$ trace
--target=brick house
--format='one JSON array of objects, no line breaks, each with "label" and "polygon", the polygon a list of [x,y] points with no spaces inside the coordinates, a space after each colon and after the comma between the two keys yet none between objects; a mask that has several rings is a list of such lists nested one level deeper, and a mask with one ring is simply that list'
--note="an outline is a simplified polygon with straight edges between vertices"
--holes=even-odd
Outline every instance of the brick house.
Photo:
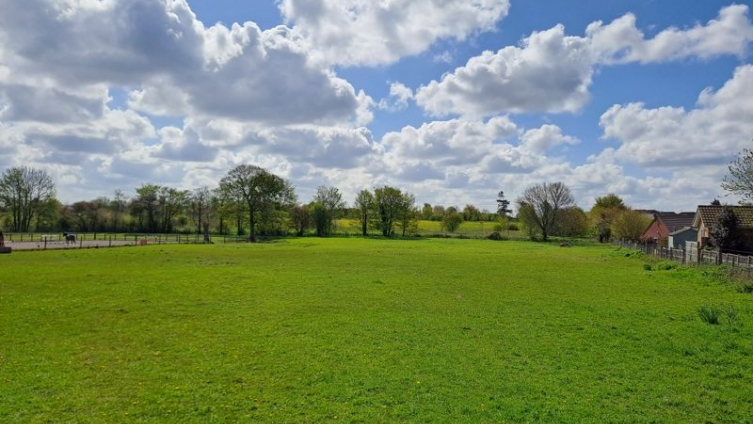
[{"label": "brick house", "polygon": [[[700,248],[707,246],[711,237],[711,233],[716,225],[719,215],[725,206],[705,205],[699,205],[693,221],[693,227],[698,229],[697,241]],[[739,227],[746,245],[746,250],[753,250],[753,206],[729,206],[738,219]]]},{"label": "brick house", "polygon": [[683,212],[679,213],[669,212],[656,212],[653,216],[653,220],[649,226],[640,237],[641,242],[655,243],[660,246],[667,247],[669,234],[687,228],[692,227],[694,218],[696,214],[695,212]]}]

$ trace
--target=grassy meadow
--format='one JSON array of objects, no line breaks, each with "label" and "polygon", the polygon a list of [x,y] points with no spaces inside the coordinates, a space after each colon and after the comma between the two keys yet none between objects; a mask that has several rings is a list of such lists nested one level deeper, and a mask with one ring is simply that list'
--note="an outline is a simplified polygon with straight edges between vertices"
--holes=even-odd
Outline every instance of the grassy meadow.
[{"label": "grassy meadow", "polygon": [[24,252],[0,255],[0,423],[240,422],[301,423],[332,422],[392,423],[397,422],[577,422],[750,422],[753,415],[753,295],[741,293],[712,270],[701,271],[651,264],[637,254],[607,246],[559,247],[555,244],[447,239],[390,240],[350,238],[336,239],[303,238],[256,244],[140,246],[106,249]]},{"label": "grassy meadow", "polygon": [[[463,222],[455,232],[450,233],[442,229],[441,222],[437,221],[423,220],[417,220],[417,233],[423,236],[427,236],[444,235],[454,237],[462,236],[472,238],[482,238],[486,237],[493,232],[496,222],[472,221]],[[361,235],[361,230],[360,221],[353,219],[340,219],[336,221],[335,230],[335,234]],[[505,230],[501,233],[505,238],[514,239],[526,239],[528,236],[521,231],[509,231]],[[368,234],[375,235],[380,234],[378,230],[370,228]],[[401,231],[396,229],[398,233]]]}]

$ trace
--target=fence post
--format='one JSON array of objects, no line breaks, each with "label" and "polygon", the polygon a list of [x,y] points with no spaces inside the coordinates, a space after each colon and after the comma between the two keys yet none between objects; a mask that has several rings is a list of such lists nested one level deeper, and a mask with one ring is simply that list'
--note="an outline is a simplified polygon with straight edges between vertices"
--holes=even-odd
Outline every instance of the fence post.
[{"label": "fence post", "polygon": [[111,247],[112,245],[112,235],[110,235],[109,238],[109,246],[107,247]]},{"label": "fence post", "polygon": [[44,240],[44,250],[46,250],[47,246],[47,237],[45,237]]}]

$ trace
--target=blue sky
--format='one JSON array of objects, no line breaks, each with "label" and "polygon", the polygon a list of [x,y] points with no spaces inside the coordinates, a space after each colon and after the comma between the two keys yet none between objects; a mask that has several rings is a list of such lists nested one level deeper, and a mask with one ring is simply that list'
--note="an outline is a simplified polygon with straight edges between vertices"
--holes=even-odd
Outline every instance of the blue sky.
[{"label": "blue sky", "polygon": [[398,0],[371,3],[358,0],[36,0],[23,2],[0,0],[0,167],[31,166],[47,170],[57,182],[59,197],[64,203],[112,195],[116,188],[132,195],[141,184],[152,183],[185,189],[214,186],[229,169],[244,162],[262,166],[292,181],[302,202],[308,202],[317,186],[336,186],[350,202],[359,190],[389,184],[414,194],[419,203],[462,206],[469,203],[493,211],[497,192],[503,190],[512,201],[529,185],[560,180],[571,188],[580,207],[590,208],[595,197],[615,192],[636,208],[684,211],[717,198],[735,204],[718,186],[736,152],[753,146],[753,29],[749,2],[647,0],[639,1],[478,0],[474,1]]}]

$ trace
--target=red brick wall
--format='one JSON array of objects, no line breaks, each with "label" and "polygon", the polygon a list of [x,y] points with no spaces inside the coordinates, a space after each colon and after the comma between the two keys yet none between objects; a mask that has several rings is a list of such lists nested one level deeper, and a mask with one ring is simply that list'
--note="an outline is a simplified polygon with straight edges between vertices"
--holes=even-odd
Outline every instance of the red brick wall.
[{"label": "red brick wall", "polygon": [[669,232],[665,226],[661,224],[658,220],[654,220],[647,230],[643,234],[641,237],[641,241],[653,242],[654,239],[658,239],[660,245],[666,245],[667,243]]}]

